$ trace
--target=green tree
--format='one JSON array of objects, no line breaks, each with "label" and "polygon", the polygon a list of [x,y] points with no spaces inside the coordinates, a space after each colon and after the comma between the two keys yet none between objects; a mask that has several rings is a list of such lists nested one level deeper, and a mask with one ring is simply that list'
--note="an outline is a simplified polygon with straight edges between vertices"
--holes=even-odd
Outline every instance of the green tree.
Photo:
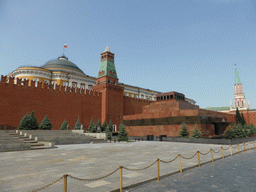
[{"label": "green tree", "polygon": [[39,126],[40,129],[45,130],[51,130],[52,126],[52,125],[47,115],[46,115]]},{"label": "green tree", "polygon": [[201,138],[201,134],[202,135],[198,128],[197,124],[195,124],[195,127],[193,132],[192,137],[197,138]]},{"label": "green tree", "polygon": [[235,119],[236,117],[236,122],[238,125],[241,121],[241,116],[239,112],[238,108],[236,108],[236,112]]},{"label": "green tree", "polygon": [[60,130],[67,130],[67,126],[68,124],[66,120],[67,119],[65,119],[60,128]]},{"label": "green tree", "polygon": [[128,141],[128,138],[127,133],[125,129],[125,125],[122,123],[121,122],[119,129],[118,136],[118,140],[121,141]]},{"label": "green tree", "polygon": [[96,131],[96,127],[95,124],[93,120],[93,119],[92,117],[90,124],[88,128],[88,131],[92,133],[95,131],[96,132],[95,129]]},{"label": "green tree", "polygon": [[241,117],[240,122],[243,126],[247,123],[246,122],[244,118],[243,113],[239,116]]},{"label": "green tree", "polygon": [[239,125],[236,125],[234,129],[234,133],[237,139],[238,138],[242,138],[246,137],[246,134],[242,125],[241,124],[237,124]]},{"label": "green tree", "polygon": [[249,125],[247,124],[246,123],[243,127],[243,129],[247,137],[251,137],[250,130],[251,129]]},{"label": "green tree", "polygon": [[224,138],[227,139],[232,139],[236,138],[236,135],[235,135],[233,126],[229,125],[226,129],[224,133]]},{"label": "green tree", "polygon": [[81,124],[78,116],[78,119],[75,125],[74,130],[80,130],[81,128]]},{"label": "green tree", "polygon": [[96,129],[98,129],[98,127],[101,127],[101,122],[98,118],[98,121],[96,125]]},{"label": "green tree", "polygon": [[26,114],[22,119],[20,122],[20,124],[18,128],[20,130],[29,130],[31,125],[31,120],[30,116]]},{"label": "green tree", "polygon": [[112,137],[112,133],[110,131],[108,125],[106,129],[107,139],[111,141]]},{"label": "green tree", "polygon": [[102,126],[103,127],[103,131],[107,131],[106,130],[108,126],[105,120]]},{"label": "green tree", "polygon": [[30,117],[30,125],[29,129],[36,130],[38,129],[38,123],[36,118],[34,114],[34,111],[32,111],[29,117]]},{"label": "green tree", "polygon": [[189,132],[187,131],[187,127],[184,121],[182,124],[182,130],[180,132],[179,137],[188,137],[189,136]]},{"label": "green tree", "polygon": [[250,126],[249,134],[251,138],[251,134],[252,135],[256,134],[256,129],[254,125],[252,123]]},{"label": "green tree", "polygon": [[113,125],[112,120],[110,120],[109,124],[108,128],[109,126],[109,131],[112,132],[113,130]]}]

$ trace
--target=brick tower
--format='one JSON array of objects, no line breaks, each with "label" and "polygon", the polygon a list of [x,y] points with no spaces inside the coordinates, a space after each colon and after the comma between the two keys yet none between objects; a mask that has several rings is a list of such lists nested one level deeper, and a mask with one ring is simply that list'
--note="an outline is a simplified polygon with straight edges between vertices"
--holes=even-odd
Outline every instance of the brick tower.
[{"label": "brick tower", "polygon": [[240,110],[245,110],[247,109],[246,106],[245,96],[243,92],[243,87],[240,80],[237,69],[236,64],[235,65],[235,79],[234,92],[235,92],[234,96],[235,104],[235,108],[238,108]]},{"label": "brick tower", "polygon": [[118,128],[122,121],[123,117],[123,94],[124,88],[118,85],[118,80],[114,62],[114,54],[110,52],[110,50],[108,46],[107,46],[105,50],[101,55],[101,60],[98,75],[96,81],[96,85],[91,89],[95,90],[103,92],[102,93],[101,114],[101,124],[102,122],[102,125],[105,120],[108,124],[112,119],[113,124],[117,126],[117,128]]}]

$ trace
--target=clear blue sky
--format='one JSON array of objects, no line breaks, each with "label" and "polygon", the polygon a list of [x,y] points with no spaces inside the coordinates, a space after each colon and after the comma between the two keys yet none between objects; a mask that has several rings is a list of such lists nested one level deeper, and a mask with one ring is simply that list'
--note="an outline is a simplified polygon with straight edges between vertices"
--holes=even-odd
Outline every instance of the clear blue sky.
[{"label": "clear blue sky", "polygon": [[256,83],[255,78],[256,70],[255,66],[256,60],[256,0],[97,0],[0,0],[0,64],[1,74],[6,75],[22,65],[32,65],[39,66],[62,55],[64,42],[69,46],[65,51],[65,55],[88,75],[97,76],[100,60],[100,55],[108,44],[111,50],[115,55],[115,63],[119,80],[123,83],[163,92],[175,91],[183,93],[187,97],[195,100],[201,108],[223,106],[229,106],[230,98],[234,104],[234,84],[235,80],[234,65],[236,63],[246,98],[250,100],[252,108],[256,108]]}]

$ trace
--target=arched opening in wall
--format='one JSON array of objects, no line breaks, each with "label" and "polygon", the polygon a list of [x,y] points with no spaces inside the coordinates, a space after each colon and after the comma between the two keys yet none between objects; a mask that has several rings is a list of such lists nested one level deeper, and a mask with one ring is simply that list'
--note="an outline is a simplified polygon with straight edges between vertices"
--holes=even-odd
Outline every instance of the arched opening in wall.
[{"label": "arched opening in wall", "polygon": [[241,107],[245,106],[244,105],[242,100],[242,106]]}]

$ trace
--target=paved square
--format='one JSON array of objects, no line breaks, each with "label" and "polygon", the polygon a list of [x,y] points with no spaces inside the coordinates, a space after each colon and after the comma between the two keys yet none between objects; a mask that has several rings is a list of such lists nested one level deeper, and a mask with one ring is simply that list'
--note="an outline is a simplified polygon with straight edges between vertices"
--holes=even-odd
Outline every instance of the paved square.
[{"label": "paved square", "polygon": [[[27,192],[41,187],[59,178],[64,174],[69,174],[75,177],[86,179],[91,179],[101,177],[109,174],[120,166],[131,168],[143,168],[153,163],[158,158],[165,160],[170,160],[176,157],[179,153],[186,157],[191,157],[198,150],[203,153],[207,152],[212,148],[217,151],[221,145],[192,144],[186,143],[160,142],[145,141],[140,142],[118,143],[86,144],[74,145],[58,145],[59,148],[43,150],[35,150],[11,152],[4,152],[0,153],[0,191],[12,191]],[[119,187],[119,179],[120,173],[119,170],[113,174],[92,184],[94,182],[79,181],[68,177],[68,191],[93,191],[102,192],[110,191]],[[123,169],[123,187],[128,185],[152,178],[156,178],[157,174],[157,165],[156,164],[145,170],[136,172]],[[166,164],[160,162],[160,175],[167,174],[179,170],[179,163],[177,158],[174,162]],[[42,191],[63,191],[63,179],[54,184]],[[189,160],[182,159],[182,168],[198,165],[197,155],[193,159]],[[201,163],[212,160],[209,153],[207,156],[200,156]],[[214,154],[214,158],[220,158],[222,153]],[[223,155],[229,155],[230,151],[226,150]],[[237,152],[237,149],[233,149],[233,152]]]}]

